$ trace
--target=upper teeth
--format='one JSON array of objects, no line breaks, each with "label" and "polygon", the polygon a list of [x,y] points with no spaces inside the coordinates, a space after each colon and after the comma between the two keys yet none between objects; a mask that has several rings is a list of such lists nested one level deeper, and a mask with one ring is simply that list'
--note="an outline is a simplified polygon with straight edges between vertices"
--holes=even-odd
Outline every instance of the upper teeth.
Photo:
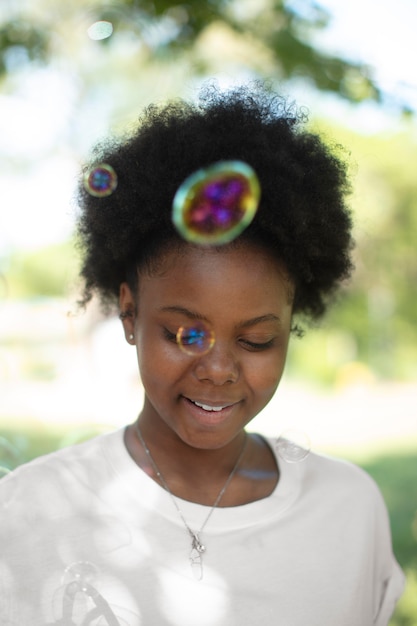
[{"label": "upper teeth", "polygon": [[197,406],[202,408],[207,411],[220,411],[225,408],[226,405],[217,407],[207,405],[194,401],[194,402]]}]

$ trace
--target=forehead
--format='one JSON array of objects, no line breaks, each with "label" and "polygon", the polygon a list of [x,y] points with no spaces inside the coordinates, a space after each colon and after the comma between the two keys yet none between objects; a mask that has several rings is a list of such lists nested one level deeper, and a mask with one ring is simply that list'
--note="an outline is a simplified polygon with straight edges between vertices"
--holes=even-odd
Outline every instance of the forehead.
[{"label": "forehead", "polygon": [[241,243],[216,247],[205,247],[186,244],[162,253],[152,270],[142,270],[139,274],[139,297],[148,294],[152,297],[162,296],[193,299],[203,295],[209,299],[220,298],[231,301],[233,296],[235,302],[240,304],[251,299],[254,305],[256,301],[277,300],[291,304],[294,290],[293,283],[285,267],[271,251],[253,243],[243,242]]}]

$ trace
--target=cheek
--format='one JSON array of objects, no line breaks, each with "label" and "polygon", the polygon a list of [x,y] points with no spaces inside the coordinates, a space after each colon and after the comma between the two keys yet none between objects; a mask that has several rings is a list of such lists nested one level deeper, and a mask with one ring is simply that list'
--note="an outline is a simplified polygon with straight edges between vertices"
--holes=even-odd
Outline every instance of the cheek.
[{"label": "cheek", "polygon": [[189,360],[181,351],[176,343],[168,341],[155,333],[139,333],[137,335],[137,343],[136,347],[139,370],[142,380],[154,381],[159,383],[162,381],[174,381],[182,375],[189,365]]},{"label": "cheek", "polygon": [[246,375],[250,382],[250,387],[267,396],[274,393],[281,379],[284,369],[286,357],[285,353],[283,354],[276,354],[258,361],[252,361],[251,365],[247,367]]}]

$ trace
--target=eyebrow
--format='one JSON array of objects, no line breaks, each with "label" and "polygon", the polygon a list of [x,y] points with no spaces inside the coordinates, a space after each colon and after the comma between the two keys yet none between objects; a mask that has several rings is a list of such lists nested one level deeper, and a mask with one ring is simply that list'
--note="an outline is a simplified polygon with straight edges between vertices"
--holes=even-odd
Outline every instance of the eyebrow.
[{"label": "eyebrow", "polygon": [[[268,322],[277,322],[281,325],[281,319],[277,315],[270,313],[246,320],[242,320],[236,324],[236,328],[246,328],[254,326],[261,323]],[[161,307],[159,310],[163,312],[177,313],[183,315],[191,320],[209,321],[207,317],[201,314],[183,307],[174,305],[170,306]]]},{"label": "eyebrow", "polygon": [[237,324],[237,328],[245,328],[257,325],[264,322],[268,322],[272,321],[281,324],[281,319],[277,315],[270,313],[247,320],[244,320]]},{"label": "eyebrow", "polygon": [[177,313],[183,315],[191,320],[199,320],[208,322],[208,318],[199,313],[195,312],[183,307],[174,305],[170,306],[161,307],[158,311],[164,312]]}]

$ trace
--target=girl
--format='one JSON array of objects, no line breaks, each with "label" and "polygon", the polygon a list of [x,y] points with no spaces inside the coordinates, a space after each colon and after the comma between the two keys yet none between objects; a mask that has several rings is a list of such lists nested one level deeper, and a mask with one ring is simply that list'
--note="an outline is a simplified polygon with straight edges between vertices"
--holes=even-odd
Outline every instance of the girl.
[{"label": "girl", "polygon": [[208,89],[197,104],[178,102],[145,110],[137,131],[128,140],[108,145],[97,152],[80,188],[79,236],[83,253],[84,305],[96,292],[107,309],[117,305],[127,341],[136,352],[145,398],[137,421],[126,428],[39,459],[13,472],[0,486],[5,521],[1,526],[1,613],[4,625],[217,626],[386,626],[403,587],[403,576],[393,556],[387,513],[378,488],[362,470],[347,463],[307,452],[289,442],[275,443],[245,429],[272,398],[284,370],[289,339],[302,318],[318,319],[325,312],[330,296],[351,271],[351,217],[344,200],[349,188],[344,163],[320,139],[303,128],[303,116],[273,93],[243,88],[224,93]]}]

